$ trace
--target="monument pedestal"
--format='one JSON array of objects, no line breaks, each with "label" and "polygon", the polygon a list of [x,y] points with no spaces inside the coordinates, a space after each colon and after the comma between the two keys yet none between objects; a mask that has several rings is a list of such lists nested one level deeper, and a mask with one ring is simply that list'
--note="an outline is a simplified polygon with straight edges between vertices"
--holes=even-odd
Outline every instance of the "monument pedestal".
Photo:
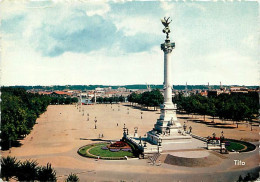
[{"label": "monument pedestal", "polygon": [[153,130],[149,131],[147,134],[147,140],[152,143],[157,145],[159,141],[163,144],[168,143],[178,143],[182,142],[186,143],[188,141],[184,141],[187,139],[191,139],[192,137],[183,130],[181,124],[178,122],[176,114],[176,108],[175,106],[171,109],[166,109],[162,108],[160,118],[159,118],[154,126]]}]

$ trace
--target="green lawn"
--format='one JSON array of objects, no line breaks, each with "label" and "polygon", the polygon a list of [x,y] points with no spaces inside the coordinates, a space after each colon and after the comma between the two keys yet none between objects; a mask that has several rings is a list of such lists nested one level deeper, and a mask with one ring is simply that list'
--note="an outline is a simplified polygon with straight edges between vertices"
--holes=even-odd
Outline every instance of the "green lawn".
[{"label": "green lawn", "polygon": [[[254,144],[247,142],[239,140],[231,139],[225,139],[225,140],[230,142],[231,143],[235,143],[237,144],[231,144],[231,147],[227,147],[227,149],[231,151],[232,149],[232,145],[235,147],[238,147],[238,144],[243,146],[243,145],[247,147],[245,150],[239,151],[241,152],[245,152],[252,151],[256,149],[256,146]],[[241,148],[240,146],[238,149],[238,151],[240,147]],[[234,147],[233,149],[236,150]]]},{"label": "green lawn", "polygon": [[78,152],[80,155],[85,156],[91,157],[93,156],[88,156],[86,152],[88,149],[94,146],[101,146],[102,145],[103,146],[108,144],[100,143],[100,144],[86,145],[86,146],[81,148]]},{"label": "green lawn", "polygon": [[235,142],[230,142],[230,145],[226,147],[228,151],[232,151],[232,149],[236,151],[237,151],[241,150],[245,148],[245,146],[239,143]]},{"label": "green lawn", "polygon": [[129,157],[133,157],[133,153],[131,152],[124,151],[112,152],[108,150],[104,150],[100,148],[107,145],[108,144],[102,144],[104,145],[100,145],[96,146],[89,150],[89,153],[102,157],[122,157],[126,156]]},{"label": "green lawn", "polygon": [[100,148],[109,144],[107,143],[97,143],[99,144],[88,145],[79,149],[78,153],[83,156],[90,157],[94,157],[89,155],[85,152],[89,149],[90,149],[89,152],[91,154],[102,157],[107,157],[112,159],[113,158],[118,158],[127,156],[128,157],[134,157],[133,153],[131,152],[124,151],[112,152],[108,150],[104,150]]}]

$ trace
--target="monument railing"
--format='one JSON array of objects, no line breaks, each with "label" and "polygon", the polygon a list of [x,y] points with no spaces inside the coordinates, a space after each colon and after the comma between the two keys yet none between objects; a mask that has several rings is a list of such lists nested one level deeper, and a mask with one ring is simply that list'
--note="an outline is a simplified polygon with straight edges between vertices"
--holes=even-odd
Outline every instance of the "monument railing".
[{"label": "monument railing", "polygon": [[206,142],[208,141],[208,139],[194,134],[190,133],[189,133],[192,137],[200,140]]}]

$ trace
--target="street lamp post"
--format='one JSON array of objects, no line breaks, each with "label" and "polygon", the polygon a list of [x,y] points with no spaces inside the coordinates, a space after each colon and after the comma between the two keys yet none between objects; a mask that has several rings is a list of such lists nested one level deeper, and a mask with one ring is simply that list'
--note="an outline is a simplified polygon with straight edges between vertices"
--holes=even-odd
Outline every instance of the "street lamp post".
[{"label": "street lamp post", "polygon": [[157,145],[158,147],[158,155],[160,153],[160,149],[162,141],[161,137],[160,139],[159,137]]},{"label": "street lamp post", "polygon": [[159,142],[159,146],[161,146],[162,140],[160,137],[158,141]]},{"label": "street lamp post", "polygon": [[142,139],[140,135],[139,140],[140,140],[139,145],[142,146]]},{"label": "street lamp post", "polygon": [[125,124],[124,122],[123,132],[124,136],[126,133],[126,129]]},{"label": "street lamp post", "polygon": [[224,137],[224,133],[222,130],[220,140],[220,151],[221,153],[225,152],[225,146]]},{"label": "street lamp post", "polygon": [[185,133],[187,127],[185,121],[183,127]]},{"label": "street lamp post", "polygon": [[144,147],[148,147],[147,146],[146,143],[147,145],[146,138],[146,133],[144,136]]},{"label": "street lamp post", "polygon": [[96,116],[94,121],[95,123],[95,129],[97,129],[97,124],[96,126],[97,121]]}]

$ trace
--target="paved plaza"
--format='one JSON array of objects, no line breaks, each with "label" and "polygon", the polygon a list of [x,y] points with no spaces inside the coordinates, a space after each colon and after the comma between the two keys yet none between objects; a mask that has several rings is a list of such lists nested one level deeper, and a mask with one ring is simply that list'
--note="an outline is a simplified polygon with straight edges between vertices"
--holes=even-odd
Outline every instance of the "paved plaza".
[{"label": "paved plaza", "polygon": [[[138,132],[139,136],[143,136],[148,131],[152,129],[154,124],[160,113],[159,111],[143,111],[142,118],[140,109],[120,104],[104,105],[86,105],[81,107],[84,109],[84,115],[73,105],[50,105],[45,113],[37,119],[37,123],[31,133],[25,139],[21,141],[22,146],[12,148],[10,154],[9,151],[2,151],[2,156],[12,155],[22,160],[29,159],[35,159],[41,165],[46,165],[49,161],[57,172],[58,181],[62,181],[72,172],[77,174],[81,181],[162,181],[178,181],[202,181],[230,181],[238,179],[239,174],[246,174],[248,170],[251,170],[257,167],[259,163],[258,149],[248,153],[221,155],[214,153],[210,153],[206,150],[200,151],[200,149],[192,151],[187,150],[171,152],[171,148],[160,156],[169,155],[182,157],[186,155],[192,158],[206,158],[213,155],[217,162],[208,166],[196,166],[192,167],[182,166],[166,163],[161,160],[161,165],[156,164],[152,166],[148,159],[141,160],[137,159],[133,159],[120,161],[114,161],[98,160],[82,157],[77,154],[78,148],[84,145],[103,141],[118,140],[122,137],[124,124],[129,129],[129,133],[134,133],[134,127],[138,127]],[[214,132],[219,136],[223,130],[225,137],[244,140],[254,142],[258,141],[258,136],[259,128],[255,125],[252,132],[247,124],[239,125],[239,129],[229,121],[214,120],[220,125],[213,125],[205,123],[202,116],[181,115],[177,114],[179,121],[183,126],[184,120],[188,126],[192,126],[194,134],[205,137],[210,135]],[[234,160],[241,160],[246,162],[246,166],[238,166],[234,165]],[[206,122],[210,123],[211,118],[206,117]],[[191,147],[196,140],[186,145]],[[94,119],[96,118],[97,129],[94,129],[95,125]],[[89,113],[89,122],[87,115]]]}]

